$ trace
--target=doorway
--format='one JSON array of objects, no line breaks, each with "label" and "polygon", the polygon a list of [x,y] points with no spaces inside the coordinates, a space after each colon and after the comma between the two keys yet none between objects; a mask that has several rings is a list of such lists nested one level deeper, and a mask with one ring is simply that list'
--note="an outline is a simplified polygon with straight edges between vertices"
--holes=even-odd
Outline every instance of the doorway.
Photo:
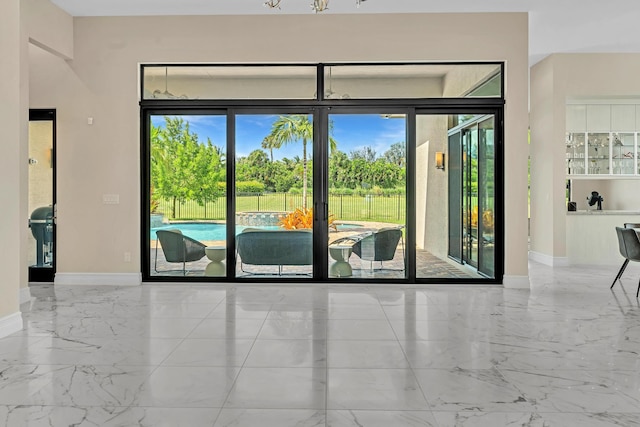
[{"label": "doorway", "polygon": [[29,282],[53,282],[55,273],[56,257],[56,226],[55,222],[56,212],[55,170],[56,120],[56,111],[52,109],[31,109],[29,113],[28,148],[28,210],[30,214],[28,225],[30,229],[28,237]]}]

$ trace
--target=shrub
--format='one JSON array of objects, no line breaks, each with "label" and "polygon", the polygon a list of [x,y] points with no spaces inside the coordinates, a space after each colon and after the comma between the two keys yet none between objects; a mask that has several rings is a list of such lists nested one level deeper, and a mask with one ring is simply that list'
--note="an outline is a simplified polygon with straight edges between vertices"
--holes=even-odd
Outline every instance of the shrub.
[{"label": "shrub", "polygon": [[330,190],[330,194],[339,196],[340,195],[352,195],[354,191],[355,190],[348,188],[333,188],[331,189]]},{"label": "shrub", "polygon": [[236,183],[236,193],[263,193],[265,190],[265,186],[264,184],[254,180],[255,181],[240,181]]}]

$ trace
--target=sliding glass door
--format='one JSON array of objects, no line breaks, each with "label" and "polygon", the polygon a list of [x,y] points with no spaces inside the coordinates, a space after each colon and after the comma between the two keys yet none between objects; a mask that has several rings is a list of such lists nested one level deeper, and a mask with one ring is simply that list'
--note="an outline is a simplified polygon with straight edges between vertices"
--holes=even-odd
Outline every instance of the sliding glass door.
[{"label": "sliding glass door", "polygon": [[314,127],[312,114],[236,114],[235,119],[235,232],[236,258],[235,278],[256,279],[292,278],[309,279],[313,278],[314,253],[313,248],[313,233],[317,217],[314,211],[314,196],[313,187],[314,165],[313,153]]},{"label": "sliding glass door", "polygon": [[328,114],[328,225],[329,277],[353,279],[403,279],[407,276],[406,261],[406,163],[407,119],[406,114],[370,113],[332,114]]},{"label": "sliding glass door", "polygon": [[416,278],[421,279],[469,279],[494,278],[496,269],[495,249],[496,177],[496,146],[495,115],[458,114],[419,114],[416,118],[416,172],[416,197],[415,201],[416,223]]},{"label": "sliding glass door", "polygon": [[495,117],[491,115],[477,115],[465,117],[466,122],[448,132],[448,149],[455,162],[449,176],[449,191],[448,206],[451,213],[450,226],[455,232],[450,240],[449,256],[458,263],[472,267],[484,277],[493,277],[495,273],[495,240],[496,188]]},{"label": "sliding glass door", "polygon": [[148,119],[149,132],[149,184],[148,191],[149,215],[142,233],[149,243],[149,275],[155,277],[181,277],[226,276],[225,260],[227,256],[226,225],[227,221],[226,160],[226,116],[207,114],[151,114]]}]

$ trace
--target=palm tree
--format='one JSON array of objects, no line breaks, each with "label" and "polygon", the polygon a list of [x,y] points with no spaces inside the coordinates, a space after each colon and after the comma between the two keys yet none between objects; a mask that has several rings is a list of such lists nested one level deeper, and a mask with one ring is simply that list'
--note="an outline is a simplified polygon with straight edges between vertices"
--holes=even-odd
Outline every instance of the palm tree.
[{"label": "palm tree", "polygon": [[[302,156],[303,174],[302,178],[303,184],[303,210],[307,207],[306,199],[307,195],[307,143],[313,142],[313,124],[307,115],[288,115],[284,116],[280,116],[272,125],[271,133],[263,140],[263,148],[274,148],[278,149],[285,145],[296,142],[301,141],[303,150]],[[329,139],[330,150],[334,150],[337,144],[331,136]],[[331,131],[333,122],[329,122],[329,130]]]},{"label": "palm tree", "polygon": [[263,139],[261,146],[264,149],[268,149],[270,152],[270,160],[272,164],[273,162],[273,148],[278,148],[274,146],[276,145],[273,140],[272,135],[269,135]]}]

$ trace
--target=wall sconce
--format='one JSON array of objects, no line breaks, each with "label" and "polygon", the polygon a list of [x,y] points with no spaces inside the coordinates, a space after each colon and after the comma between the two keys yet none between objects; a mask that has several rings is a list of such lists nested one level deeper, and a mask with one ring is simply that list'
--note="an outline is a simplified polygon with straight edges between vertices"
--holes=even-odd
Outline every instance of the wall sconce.
[{"label": "wall sconce", "polygon": [[445,168],[445,153],[443,152],[436,152],[435,155],[435,163],[436,169],[440,169],[444,170]]}]

